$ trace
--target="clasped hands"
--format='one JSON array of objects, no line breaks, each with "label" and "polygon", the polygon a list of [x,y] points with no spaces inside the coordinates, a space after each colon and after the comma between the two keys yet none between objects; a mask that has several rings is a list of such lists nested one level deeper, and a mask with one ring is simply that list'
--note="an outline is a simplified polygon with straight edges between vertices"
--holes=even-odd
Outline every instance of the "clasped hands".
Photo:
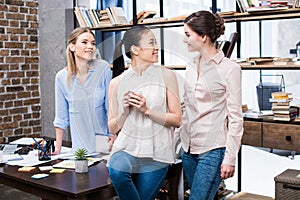
[{"label": "clasped hands", "polygon": [[123,97],[123,106],[124,112],[129,113],[130,107],[134,107],[140,111],[141,112],[145,114],[150,111],[146,104],[146,100],[144,96],[138,93],[130,91],[129,91],[125,93]]}]

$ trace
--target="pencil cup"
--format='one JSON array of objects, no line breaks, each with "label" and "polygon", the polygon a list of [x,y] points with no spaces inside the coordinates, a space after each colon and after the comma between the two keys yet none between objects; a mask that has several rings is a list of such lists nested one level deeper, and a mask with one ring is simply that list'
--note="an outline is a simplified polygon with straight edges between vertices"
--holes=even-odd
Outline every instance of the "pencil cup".
[{"label": "pencil cup", "polygon": [[50,141],[45,140],[44,142],[46,142],[38,148],[38,160],[41,161],[51,160],[51,148],[52,150],[50,143],[49,145]]}]

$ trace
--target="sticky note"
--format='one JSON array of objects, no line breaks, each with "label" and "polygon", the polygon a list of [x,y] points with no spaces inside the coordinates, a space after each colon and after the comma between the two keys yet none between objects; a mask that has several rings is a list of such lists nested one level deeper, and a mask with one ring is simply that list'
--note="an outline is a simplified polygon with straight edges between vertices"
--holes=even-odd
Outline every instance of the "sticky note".
[{"label": "sticky note", "polygon": [[44,178],[49,176],[50,175],[46,174],[40,173],[42,174],[35,174],[30,177],[34,179],[39,179]]},{"label": "sticky note", "polygon": [[53,169],[49,172],[52,173],[62,173],[66,170],[65,169],[61,169],[58,168],[54,169]]},{"label": "sticky note", "polygon": [[18,171],[21,172],[29,172],[35,169],[35,167],[31,167],[26,166],[19,168]]}]

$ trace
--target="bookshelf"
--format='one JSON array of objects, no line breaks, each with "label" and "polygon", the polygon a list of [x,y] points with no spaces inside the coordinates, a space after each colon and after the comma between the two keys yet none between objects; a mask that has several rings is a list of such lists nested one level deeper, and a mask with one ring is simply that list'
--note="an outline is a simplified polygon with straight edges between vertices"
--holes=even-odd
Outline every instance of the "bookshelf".
[{"label": "bookshelf", "polygon": [[[237,23],[237,31],[241,33],[240,23],[245,22],[252,21],[256,21],[285,19],[300,18],[300,8],[290,8],[292,9],[281,10],[277,10],[265,12],[253,12],[249,13],[231,12],[225,12],[220,14],[224,19],[226,23]],[[278,70],[296,70],[300,69],[300,65],[253,65],[241,64],[242,70],[273,70],[271,69]],[[166,28],[179,27],[183,26],[183,18],[178,20],[166,20],[158,22],[138,23],[145,25],[150,28],[155,29],[162,29]],[[133,18],[133,24],[117,25],[106,26],[100,27],[91,27],[90,29],[97,31],[108,32],[112,32],[125,31],[133,26],[137,25],[137,20]],[[165,66],[174,69],[185,69],[185,66]],[[237,43],[237,47],[238,57],[240,57],[240,38]],[[135,14],[136,17],[136,5],[133,5],[133,11]],[[160,16],[163,17],[163,11],[160,11]],[[160,0],[160,6],[164,5],[163,4],[162,0]],[[212,5],[216,6],[213,0],[212,1]],[[133,4],[136,4],[136,0],[133,0]],[[163,33],[162,35],[161,41],[163,41]],[[161,64],[165,64],[163,60]],[[162,61],[163,59],[163,53],[162,55]],[[162,10],[162,8],[159,9]]]}]

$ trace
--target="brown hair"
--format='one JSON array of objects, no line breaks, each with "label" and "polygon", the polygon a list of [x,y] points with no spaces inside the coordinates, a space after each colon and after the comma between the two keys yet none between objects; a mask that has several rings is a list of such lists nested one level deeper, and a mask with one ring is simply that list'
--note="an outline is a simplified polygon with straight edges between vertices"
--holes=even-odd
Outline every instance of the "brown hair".
[{"label": "brown hair", "polygon": [[126,31],[121,42],[118,43],[115,48],[113,62],[113,77],[115,77],[121,74],[125,69],[124,58],[123,59],[122,49],[122,45],[124,45],[124,49],[125,53],[126,56],[131,59],[131,54],[130,50],[133,45],[136,46],[140,46],[140,42],[144,34],[148,33],[151,30],[145,26],[139,25],[131,28]]},{"label": "brown hair", "polygon": [[224,23],[224,19],[218,14],[212,14],[211,12],[207,11],[198,11],[194,13],[193,13],[187,17],[184,21],[184,23],[188,25],[190,29],[191,29],[199,35],[207,35],[210,39],[212,43],[216,42],[216,41],[220,36],[220,35],[224,34],[225,28]]},{"label": "brown hair", "polygon": [[88,28],[77,28],[73,30],[68,37],[67,44],[66,52],[67,66],[68,75],[67,80],[68,85],[69,85],[71,77],[71,76],[76,74],[77,72],[76,64],[75,59],[74,52],[70,50],[70,44],[75,44],[79,36],[84,33],[91,33],[95,39],[95,36],[93,32]]}]

